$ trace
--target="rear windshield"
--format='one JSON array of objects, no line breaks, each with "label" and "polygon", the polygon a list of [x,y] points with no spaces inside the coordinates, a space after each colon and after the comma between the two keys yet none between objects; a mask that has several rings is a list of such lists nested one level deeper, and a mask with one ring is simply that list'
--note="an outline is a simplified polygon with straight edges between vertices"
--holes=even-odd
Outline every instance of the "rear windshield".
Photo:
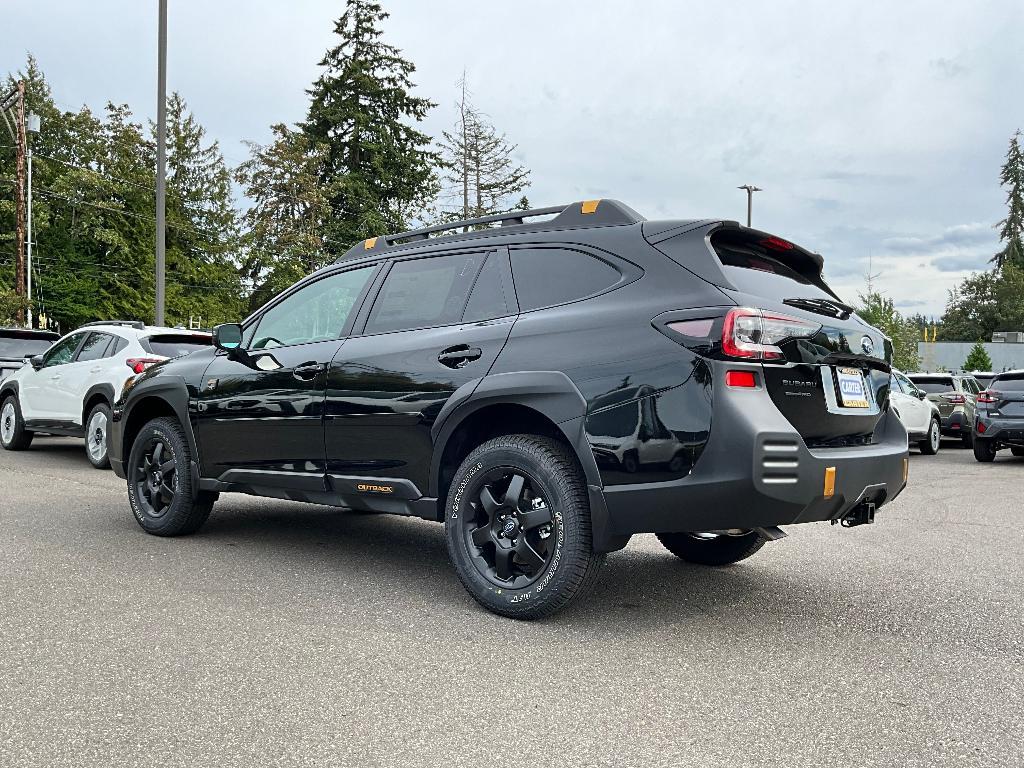
[{"label": "rear windshield", "polygon": [[18,338],[0,337],[0,358],[21,358],[38,354],[45,352],[54,343],[50,340],[37,338]]},{"label": "rear windshield", "polygon": [[818,262],[810,254],[782,239],[747,230],[722,229],[712,235],[711,244],[723,266],[723,270],[731,283],[739,290],[747,293],[781,299],[790,298],[837,298],[823,280]]},{"label": "rear windshield", "polygon": [[1024,376],[1015,376],[1011,378],[996,378],[991,382],[990,387],[992,390],[1006,392],[1024,391]]},{"label": "rear windshield", "polygon": [[918,388],[927,393],[944,393],[954,391],[953,379],[949,377],[940,377],[922,378],[914,377],[912,380]]},{"label": "rear windshield", "polygon": [[152,353],[162,356],[172,358],[181,356],[211,346],[212,342],[212,336],[176,335],[155,335],[145,339],[146,345]]}]

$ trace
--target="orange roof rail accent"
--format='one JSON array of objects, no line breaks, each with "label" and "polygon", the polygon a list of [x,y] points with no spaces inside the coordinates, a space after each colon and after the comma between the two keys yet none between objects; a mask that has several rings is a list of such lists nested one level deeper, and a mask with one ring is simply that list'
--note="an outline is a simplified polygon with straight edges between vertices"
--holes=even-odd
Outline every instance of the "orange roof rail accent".
[{"label": "orange roof rail accent", "polygon": [[373,237],[365,240],[364,247],[365,250],[369,250],[374,248],[378,237]]},{"label": "orange roof rail accent", "polygon": [[582,202],[581,211],[582,214],[591,214],[597,211],[600,200],[590,200]]}]

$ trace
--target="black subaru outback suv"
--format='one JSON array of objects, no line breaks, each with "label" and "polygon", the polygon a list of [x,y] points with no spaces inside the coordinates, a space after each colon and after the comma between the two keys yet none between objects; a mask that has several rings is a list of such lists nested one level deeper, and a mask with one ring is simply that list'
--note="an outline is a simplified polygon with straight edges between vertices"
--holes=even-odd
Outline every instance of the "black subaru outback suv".
[{"label": "black subaru outback suv", "polygon": [[365,240],[334,264],[298,282],[240,324],[217,327],[214,348],[154,366],[130,382],[113,412],[109,452],[113,469],[126,480],[131,510],[145,531],[159,536],[193,533],[205,522],[219,493],[231,491],[444,521],[452,564],[471,596],[493,612],[524,619],[549,615],[583,593],[594,580],[605,553],[623,548],[633,533],[654,532],[669,550],[689,562],[718,566],[739,561],[783,534],[777,526],[827,520],[849,526],[872,522],[876,508],[895,497],[907,483],[907,434],[888,405],[890,343],[843,304],[821,278],[822,257],[778,237],[722,220],[648,221],[618,201],[600,200],[491,217]]}]

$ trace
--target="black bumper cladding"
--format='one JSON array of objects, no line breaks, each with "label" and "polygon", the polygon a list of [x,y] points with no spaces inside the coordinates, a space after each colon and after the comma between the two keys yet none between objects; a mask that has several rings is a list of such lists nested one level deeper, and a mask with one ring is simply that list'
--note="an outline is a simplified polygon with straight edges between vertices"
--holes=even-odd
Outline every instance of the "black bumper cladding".
[{"label": "black bumper cladding", "polygon": [[767,527],[846,518],[848,523],[863,516],[893,499],[905,486],[908,456],[907,432],[893,412],[885,411],[877,427],[874,444],[852,447],[809,449],[763,389],[733,390],[725,388],[720,370],[716,372],[714,421],[708,446],[689,477],[670,482],[609,487],[604,490],[611,532],[622,536],[642,532],[675,532]]}]

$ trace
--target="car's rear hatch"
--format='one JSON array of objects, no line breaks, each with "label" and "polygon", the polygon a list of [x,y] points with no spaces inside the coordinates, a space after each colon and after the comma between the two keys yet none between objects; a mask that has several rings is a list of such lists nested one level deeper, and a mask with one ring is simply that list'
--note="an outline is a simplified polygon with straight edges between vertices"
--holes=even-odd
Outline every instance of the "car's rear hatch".
[{"label": "car's rear hatch", "polygon": [[954,381],[951,375],[938,374],[918,375],[910,377],[917,387],[926,393],[927,399],[936,404],[942,417],[947,419],[957,407],[955,402],[957,393]]},{"label": "car's rear hatch", "polygon": [[[726,225],[707,231],[703,256],[696,248],[672,250],[668,243],[655,246],[691,271],[719,286],[738,306],[760,310],[762,317],[761,339],[770,338],[772,325],[778,330],[770,347],[779,351],[763,355],[764,385],[776,406],[794,426],[809,447],[836,447],[871,443],[882,413],[887,409],[892,345],[881,332],[861,320],[825,283],[821,273],[823,258],[780,238],[748,228]],[[723,356],[730,357],[723,336]],[[789,327],[796,334],[786,335]],[[709,251],[712,263],[706,263]]]},{"label": "car's rear hatch", "polygon": [[[992,381],[989,388],[985,394],[987,400],[994,400],[994,402],[987,402],[988,413],[1001,419],[1020,419],[1024,422],[1024,374],[1005,377],[1000,377]],[[983,402],[981,397],[978,402]]]}]

